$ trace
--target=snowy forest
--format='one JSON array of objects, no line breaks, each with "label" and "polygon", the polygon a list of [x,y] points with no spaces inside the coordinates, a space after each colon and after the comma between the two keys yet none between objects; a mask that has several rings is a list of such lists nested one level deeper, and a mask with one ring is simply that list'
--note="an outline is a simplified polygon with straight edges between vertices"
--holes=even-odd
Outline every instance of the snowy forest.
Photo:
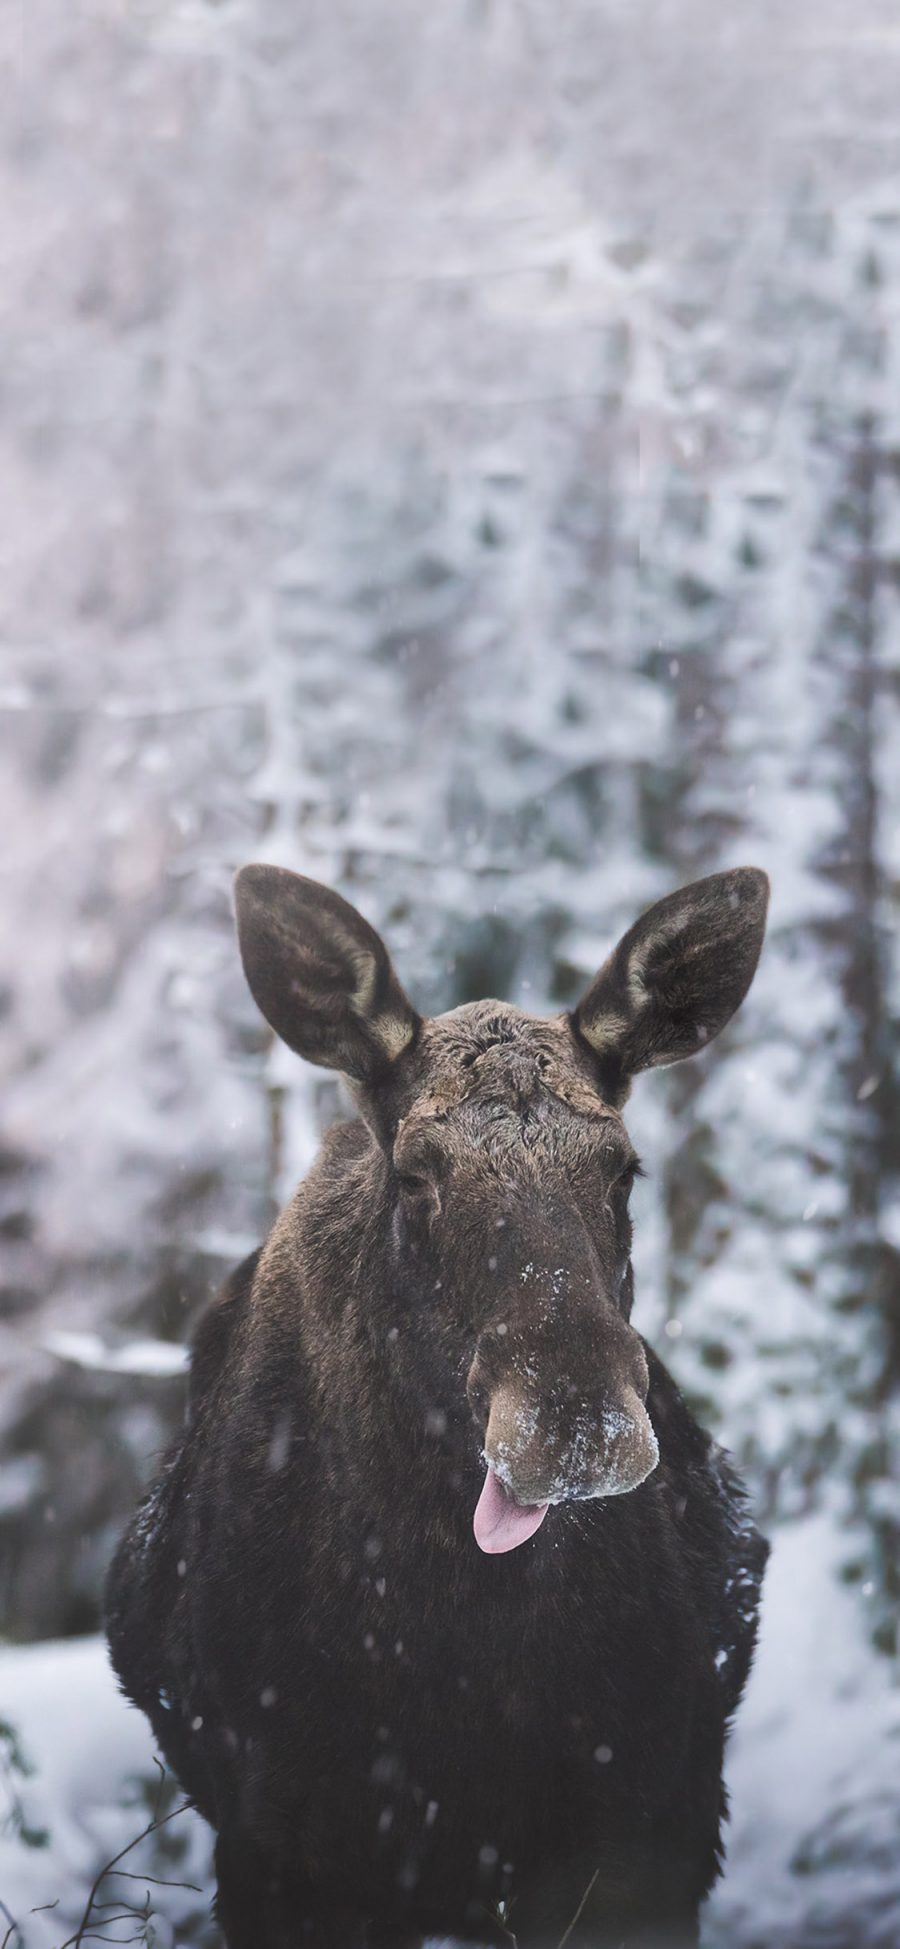
[{"label": "snowy forest", "polygon": [[144,1721],[118,1697],[99,1632],[102,1579],[114,1542],[184,1409],[183,1345],[198,1307],[266,1230],[343,1105],[337,1083],[273,1043],[245,988],[233,935],[231,877],[249,859],[273,860],[336,886],[386,934],[405,987],[423,1011],[494,993],[541,1012],[571,1004],[623,929],[656,897],[701,874],[746,861],[772,876],[770,933],[752,995],[721,1041],[695,1063],[639,1079],[628,1120],[648,1175],[635,1190],[636,1317],[704,1422],[738,1457],[772,1547],[756,1666],[728,1753],[732,1816],[726,1873],[706,1912],[705,1949],[888,1949],[900,1939],[900,1719],[896,1688],[900,1413],[900,34],[892,0],[719,7],[710,0],[374,0],[85,0],[61,9],[44,1],[3,11],[0,531],[0,1049],[0,1943],[21,1949],[121,1940],[212,1949],[210,1834],[156,1767]]}]

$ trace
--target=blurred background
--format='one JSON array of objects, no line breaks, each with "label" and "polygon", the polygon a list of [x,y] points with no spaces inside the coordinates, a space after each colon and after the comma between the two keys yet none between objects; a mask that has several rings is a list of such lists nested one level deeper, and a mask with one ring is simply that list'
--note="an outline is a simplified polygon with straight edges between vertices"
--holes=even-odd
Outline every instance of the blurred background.
[{"label": "blurred background", "polygon": [[[424,1009],[494,992],[540,1010],[568,1004],[639,909],[676,884],[735,862],[764,865],[774,881],[770,938],[750,1001],[708,1056],[638,1083],[629,1122],[650,1174],[636,1193],[638,1318],[704,1420],[741,1460],[773,1547],[758,1662],[732,1744],[730,1867],[706,1919],[708,1949],[888,1949],[900,1939],[900,1722],[895,1689],[900,1365],[900,116],[900,29],[893,0],[719,6],[709,0],[228,0],[9,0],[1,15],[0,428],[0,1048],[5,1078],[0,1176],[0,1942],[57,1949],[79,1926],[97,1870],[178,1795],[157,1786],[143,1722],[116,1697],[98,1633],[101,1580],[114,1540],[182,1412],[181,1347],[192,1316],[231,1265],[259,1240],[340,1107],[336,1083],[272,1045],[243,985],[232,931],[230,877],[243,860],[273,859],[336,885],[387,933],[406,987]],[[210,1944],[207,1831],[178,1814],[98,1889],[94,1939]]]}]

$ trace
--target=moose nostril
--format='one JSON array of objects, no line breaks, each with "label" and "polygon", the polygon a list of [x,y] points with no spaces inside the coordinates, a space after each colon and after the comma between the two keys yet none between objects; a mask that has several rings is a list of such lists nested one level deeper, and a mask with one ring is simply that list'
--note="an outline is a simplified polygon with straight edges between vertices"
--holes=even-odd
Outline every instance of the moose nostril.
[{"label": "moose nostril", "polygon": [[603,1419],[606,1448],[604,1466],[599,1479],[602,1484],[600,1492],[606,1494],[626,1493],[639,1485],[656,1468],[659,1458],[659,1449],[654,1429],[641,1399],[633,1388],[625,1388],[621,1405],[607,1408]]}]

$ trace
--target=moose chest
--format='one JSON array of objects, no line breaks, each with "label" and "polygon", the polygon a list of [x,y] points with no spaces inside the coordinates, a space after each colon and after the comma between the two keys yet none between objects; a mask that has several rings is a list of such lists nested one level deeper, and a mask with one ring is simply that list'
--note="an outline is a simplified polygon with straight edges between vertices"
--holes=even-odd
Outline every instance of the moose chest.
[{"label": "moose chest", "polygon": [[[307,1524],[303,1551],[279,1548],[277,1564],[244,1557],[240,1581],[255,1609],[256,1631],[243,1633],[240,1685],[245,1704],[256,1815],[261,1832],[295,1835],[308,1870],[318,1877],[349,1876],[363,1889],[471,1885],[496,1899],[523,1863],[650,1811],[667,1768],[685,1763],[690,1727],[690,1691],[676,1676],[691,1669],[690,1629],[659,1571],[660,1551],[653,1546],[654,1498],[646,1492],[646,1534],[614,1504],[551,1511],[541,1536],[508,1559],[484,1558],[465,1529],[441,1536],[398,1509],[393,1524],[361,1525],[349,1548],[324,1523]],[[668,1766],[658,1764],[660,1739]]]}]

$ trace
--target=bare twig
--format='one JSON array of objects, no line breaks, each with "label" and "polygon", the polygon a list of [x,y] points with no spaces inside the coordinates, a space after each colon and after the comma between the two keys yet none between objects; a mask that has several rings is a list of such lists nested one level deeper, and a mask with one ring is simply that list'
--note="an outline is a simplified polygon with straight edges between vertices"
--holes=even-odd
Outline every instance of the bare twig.
[{"label": "bare twig", "polygon": [[158,1772],[157,1788],[153,1811],[153,1818],[158,1819],[161,1813],[166,1775],[164,1766],[157,1755],[153,1755],[153,1762]]},{"label": "bare twig", "polygon": [[170,1879],[165,1877],[157,1877],[137,1872],[116,1868],[107,1871],[117,1877],[129,1878],[147,1884],[190,1891],[200,1895],[205,1891],[198,1885]]},{"label": "bare twig", "polygon": [[14,1937],[18,1937],[21,1943],[21,1933],[18,1925],[2,1898],[0,1896],[0,1912],[8,1924],[0,1949],[6,1949]]},{"label": "bare twig", "polygon": [[130,1911],[125,1914],[108,1918],[109,1925],[121,1921],[133,1922],[137,1920],[143,1922],[140,1931],[126,1937],[112,1938],[98,1931],[108,1925],[104,1922],[99,1923],[97,1930],[89,1930],[82,1940],[86,1942],[95,1942],[110,1945],[118,1944],[127,1949],[129,1944],[146,1944],[145,1921],[140,1911]]},{"label": "bare twig", "polygon": [[556,1949],[563,1949],[579,1920],[599,1875],[599,1867],[594,1873],[583,1894],[580,1902],[570,1922],[558,1944]]},{"label": "bare twig", "polygon": [[[92,1884],[80,1924],[76,1932],[61,1945],[59,1949],[80,1949],[86,1940],[105,1939],[88,1930],[92,1915],[95,1910],[97,1894],[107,1876],[118,1871],[118,1864],[144,1840],[192,1807],[195,1803],[188,1799],[164,1816],[155,1815],[138,1835],[99,1871]],[[107,1917],[99,1926],[108,1927],[113,1921],[137,1919],[137,1912],[133,1910],[128,1916]],[[161,1768],[162,1777],[156,1803],[159,1808],[164,1774]],[[146,1876],[135,1876],[135,1879],[146,1880]]]}]

